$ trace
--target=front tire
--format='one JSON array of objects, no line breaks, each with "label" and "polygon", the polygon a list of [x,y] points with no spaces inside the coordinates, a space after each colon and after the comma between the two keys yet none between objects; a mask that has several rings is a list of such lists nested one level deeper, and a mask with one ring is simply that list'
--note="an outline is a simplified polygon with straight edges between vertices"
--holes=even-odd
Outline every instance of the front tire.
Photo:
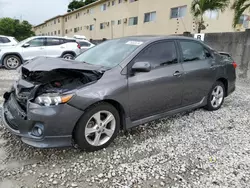
[{"label": "front tire", "polygon": [[86,111],[77,124],[74,133],[74,137],[75,141],[79,148],[83,150],[93,152],[91,151],[96,151],[102,149],[106,147],[114,140],[118,133],[120,126],[120,119],[119,114],[115,107],[114,107],[108,103],[104,102],[103,102],[92,106],[86,110]]},{"label": "front tire", "polygon": [[4,67],[9,70],[13,70],[18,68],[21,64],[21,60],[18,56],[14,55],[8,55],[4,58],[3,63],[4,61]]},{"label": "front tire", "polygon": [[225,95],[225,87],[223,83],[219,81],[216,81],[216,82],[213,86],[208,96],[207,103],[207,104],[205,108],[210,111],[215,111],[219,109],[222,105],[224,101]]}]

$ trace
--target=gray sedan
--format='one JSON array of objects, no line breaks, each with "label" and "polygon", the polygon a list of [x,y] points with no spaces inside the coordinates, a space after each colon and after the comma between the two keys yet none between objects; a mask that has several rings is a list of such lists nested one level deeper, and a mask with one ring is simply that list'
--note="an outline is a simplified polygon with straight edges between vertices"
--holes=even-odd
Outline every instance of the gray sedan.
[{"label": "gray sedan", "polygon": [[234,91],[236,77],[235,73],[236,63],[218,53],[206,45],[192,38],[159,36],[133,36],[107,41],[83,53],[74,60],[67,60],[55,58],[37,58],[23,65],[20,69],[21,75],[19,80],[13,85],[12,89],[4,94],[5,102],[4,101],[3,119],[6,126],[12,133],[21,137],[22,141],[35,147],[43,148],[69,146],[73,144],[86,151],[94,151],[106,147],[114,140],[119,130],[129,129],[144,123],[188,110],[203,107],[211,111],[218,110],[222,105],[225,97]]}]

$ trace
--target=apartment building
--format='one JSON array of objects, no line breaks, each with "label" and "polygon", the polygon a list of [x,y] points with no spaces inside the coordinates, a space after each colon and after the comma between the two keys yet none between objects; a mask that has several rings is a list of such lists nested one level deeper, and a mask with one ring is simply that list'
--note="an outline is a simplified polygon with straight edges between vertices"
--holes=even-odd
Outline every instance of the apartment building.
[{"label": "apartment building", "polygon": [[[157,35],[181,34],[185,31],[193,33],[197,33],[197,26],[195,20],[191,14],[190,9],[192,0],[111,0],[98,0],[98,1],[66,14],[57,16],[48,20],[41,24],[34,27],[36,35],[52,35],[67,36],[71,37],[75,35],[83,35],[90,39],[115,38],[134,35],[148,35],[152,34]],[[203,32],[230,32],[236,30],[232,27],[233,13],[229,8],[225,12],[215,11],[207,11],[204,16],[207,27]],[[248,15],[242,15],[237,30],[243,30],[249,27],[248,19]]]}]

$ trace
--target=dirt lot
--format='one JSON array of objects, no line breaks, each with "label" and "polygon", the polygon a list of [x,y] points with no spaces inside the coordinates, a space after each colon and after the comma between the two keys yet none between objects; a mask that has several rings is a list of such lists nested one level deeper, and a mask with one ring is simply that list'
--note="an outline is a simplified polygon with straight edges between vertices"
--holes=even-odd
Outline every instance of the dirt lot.
[{"label": "dirt lot", "polygon": [[[226,99],[222,109],[215,112],[208,112],[203,109],[177,115],[141,126],[127,134],[121,133],[112,145],[105,150],[100,151],[93,153],[82,152],[76,149],[71,148],[51,149],[36,149],[23,144],[19,139],[12,135],[0,124],[0,188],[19,187],[108,187],[122,187],[126,188],[137,187],[249,187],[250,182],[250,81],[242,80],[237,82],[237,89],[235,93]],[[17,78],[17,73],[13,71],[0,70],[0,95],[8,89],[13,80]]]}]

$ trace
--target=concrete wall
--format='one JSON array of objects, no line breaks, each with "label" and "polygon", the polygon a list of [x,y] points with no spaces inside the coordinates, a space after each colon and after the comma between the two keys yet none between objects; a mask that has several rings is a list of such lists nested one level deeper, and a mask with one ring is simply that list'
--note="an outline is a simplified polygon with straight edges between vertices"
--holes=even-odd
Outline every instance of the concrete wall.
[{"label": "concrete wall", "polygon": [[237,70],[237,72],[238,76],[243,77],[247,77],[248,73],[249,73],[250,49],[247,48],[250,47],[250,30],[246,30],[245,32],[238,32],[218,33],[209,33],[205,34],[205,37],[204,42],[216,50],[230,53],[236,62],[239,66]]}]

